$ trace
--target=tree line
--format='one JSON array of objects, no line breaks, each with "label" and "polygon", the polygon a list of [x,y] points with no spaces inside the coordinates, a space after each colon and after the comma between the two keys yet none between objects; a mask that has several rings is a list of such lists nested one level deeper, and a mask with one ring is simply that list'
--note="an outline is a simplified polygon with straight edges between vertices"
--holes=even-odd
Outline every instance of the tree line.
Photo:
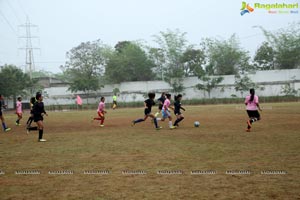
[{"label": "tree line", "polygon": [[[249,52],[241,47],[238,37],[234,34],[230,37],[226,39],[212,38],[202,38],[199,44],[190,44],[186,38],[186,33],[179,30],[167,30],[153,36],[154,45],[151,46],[139,41],[119,41],[113,48],[99,40],[84,42],[73,48],[66,53],[67,62],[61,68],[63,73],[54,75],[57,77],[66,81],[71,85],[69,89],[73,92],[82,91],[87,94],[99,89],[105,84],[111,84],[132,81],[141,81],[162,80],[168,82],[172,88],[174,93],[183,92],[183,81],[185,77],[196,76],[201,80],[201,83],[194,86],[200,90],[206,91],[210,98],[210,91],[224,79],[220,75],[235,75],[235,89],[242,93],[250,87],[259,87],[248,78],[248,74],[260,70],[289,69],[300,68],[300,22],[291,24],[287,29],[280,29],[274,32],[268,31],[261,27],[260,28],[266,39],[258,48],[253,58],[249,54]],[[30,81],[29,76],[16,67],[11,65],[3,65],[0,70],[0,85],[1,93],[7,96],[15,96],[22,93],[25,89],[37,87],[34,78]],[[33,77],[39,76],[39,73],[33,73]],[[49,75],[46,71],[44,74]]]}]

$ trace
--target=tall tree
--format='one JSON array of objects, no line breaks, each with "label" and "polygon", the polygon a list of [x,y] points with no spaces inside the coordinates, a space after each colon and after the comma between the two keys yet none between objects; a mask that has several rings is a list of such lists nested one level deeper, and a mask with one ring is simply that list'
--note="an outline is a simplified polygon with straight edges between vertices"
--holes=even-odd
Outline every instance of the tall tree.
[{"label": "tall tree", "polygon": [[263,42],[259,48],[257,50],[254,57],[254,65],[256,69],[261,70],[271,70],[275,69],[275,52],[268,42]]},{"label": "tall tree", "polygon": [[247,51],[244,51],[240,46],[238,40],[234,34],[227,40],[214,39],[208,38],[203,40],[201,44],[203,50],[205,48],[207,63],[206,68],[206,72],[210,75],[231,75],[236,74],[240,71],[248,71],[252,69],[249,63],[250,58]]},{"label": "tall tree", "polygon": [[1,67],[0,76],[0,94],[2,94],[7,97],[13,98],[14,102],[14,106],[16,99],[17,95],[23,95],[28,93],[24,90],[29,89],[33,86],[34,82],[30,80],[30,78],[28,74],[23,73],[23,71],[15,66],[13,65],[5,65]]},{"label": "tall tree", "polygon": [[188,47],[186,37],[186,33],[182,33],[177,29],[174,31],[168,29],[166,32],[160,32],[160,34],[154,36],[155,40],[154,40],[158,45],[161,50],[162,55],[161,53],[159,56],[163,55],[164,61],[165,61],[163,69],[165,70],[164,73],[165,80],[172,86],[174,92],[181,92],[183,89],[183,79],[185,74],[184,71],[184,67],[182,61],[182,57],[184,53]]},{"label": "tall tree", "polygon": [[89,42],[82,43],[76,47],[72,48],[68,53],[67,51],[67,57],[68,61],[64,67],[64,71],[68,74],[70,86],[69,89],[73,92],[82,91],[89,97],[90,91],[95,91],[101,88],[100,79],[101,75],[103,74],[105,62],[106,61],[105,54],[107,47],[100,42],[102,41],[98,40],[97,41]]},{"label": "tall tree", "polygon": [[204,64],[206,63],[204,51],[199,49],[189,48],[184,53],[181,58],[181,62],[183,63],[185,77],[193,76],[197,76],[202,75],[205,73],[204,70]]},{"label": "tall tree", "polygon": [[114,83],[118,83],[128,81],[148,81],[154,79],[154,75],[152,69],[154,67],[154,63],[149,59],[146,53],[138,43],[126,41],[118,43],[115,47],[115,52],[111,55],[106,67],[105,71],[105,75],[109,81],[109,82]]},{"label": "tall tree", "polygon": [[291,25],[287,28],[283,29],[279,29],[278,31],[272,32],[266,30],[262,27],[259,27],[263,32],[268,42],[274,50],[275,52],[275,68],[278,69],[289,69],[300,68],[300,22],[296,22],[298,23],[289,24]]}]

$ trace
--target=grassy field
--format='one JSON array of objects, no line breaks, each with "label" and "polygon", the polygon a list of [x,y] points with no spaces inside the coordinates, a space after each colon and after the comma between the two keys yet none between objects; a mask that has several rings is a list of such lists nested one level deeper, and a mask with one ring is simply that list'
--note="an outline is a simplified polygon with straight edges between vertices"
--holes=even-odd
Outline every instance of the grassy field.
[{"label": "grassy field", "polygon": [[[159,123],[165,128],[156,132],[150,120],[132,127],[130,121],[143,116],[143,108],[109,110],[104,128],[99,127],[96,122],[91,123],[90,117],[97,113],[93,111],[51,112],[45,120],[45,133],[44,138],[49,141],[45,143],[37,143],[37,133],[33,132],[27,135],[24,126],[17,127],[13,125],[16,116],[11,113],[5,113],[6,121],[13,129],[10,133],[0,132],[0,171],[0,199],[95,199],[208,199],[300,199],[300,103],[263,104],[262,120],[254,124],[252,132],[245,133],[247,116],[241,105],[211,105],[186,107],[185,119],[176,130],[167,130],[167,122]],[[217,174],[190,174],[195,170],[214,170]],[[36,169],[41,174],[16,174],[16,172],[29,172]],[[92,170],[96,172],[109,171],[109,174],[83,174]],[[148,174],[122,174],[126,170],[130,172],[142,171]],[[231,171],[236,172],[244,170],[252,174],[227,174]],[[287,174],[261,174],[262,170],[272,173],[279,172],[287,172]],[[157,174],[163,170],[168,173],[175,172],[182,172],[182,174]],[[56,171],[61,172],[71,172],[74,174],[48,174]],[[197,128],[193,127],[193,121],[200,121],[201,125]],[[23,120],[23,125],[28,117],[27,112]]]}]

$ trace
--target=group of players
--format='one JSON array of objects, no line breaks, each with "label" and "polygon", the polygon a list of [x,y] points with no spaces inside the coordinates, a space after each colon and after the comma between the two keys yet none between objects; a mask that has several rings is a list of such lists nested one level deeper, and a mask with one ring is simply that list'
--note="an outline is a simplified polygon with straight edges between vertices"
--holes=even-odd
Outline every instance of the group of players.
[{"label": "group of players", "polygon": [[[174,96],[174,103],[172,107],[171,102],[171,94],[162,92],[161,97],[157,99],[158,103],[158,111],[153,115],[152,108],[155,104],[155,93],[148,93],[148,98],[144,102],[144,117],[132,121],[132,126],[138,123],[146,121],[150,117],[155,126],[155,130],[160,130],[162,127],[158,125],[158,121],[164,121],[167,119],[169,120],[168,124],[170,129],[175,129],[184,118],[184,116],[181,112],[181,110],[186,111],[181,105],[182,95],[180,94]],[[27,121],[27,135],[31,131],[39,131],[38,142],[43,142],[47,141],[43,138],[44,123],[43,125],[43,117],[44,115],[48,116],[44,108],[43,97],[41,93],[37,92],[35,97],[32,97],[30,101],[30,116]],[[250,89],[250,94],[246,96],[245,100],[246,110],[250,120],[247,120],[247,127],[246,131],[250,133],[253,123],[260,120],[261,118],[258,110],[262,111],[259,105],[259,101],[254,89]],[[106,115],[105,104],[105,97],[101,97],[100,102],[97,111],[99,116],[91,119],[100,121],[100,127],[104,127],[105,113]],[[7,132],[11,130],[11,128],[7,127],[5,121],[2,111],[2,109],[7,107],[4,102],[4,97],[0,93],[0,118],[2,122],[3,131]],[[19,126],[22,118],[22,98],[18,97],[16,105],[16,112],[17,116],[16,125]],[[113,109],[117,108],[116,95],[114,95],[113,102]],[[173,110],[176,117],[174,124],[172,121],[171,110]],[[37,126],[31,126],[32,121],[36,122]],[[157,116],[161,113],[162,117],[160,118]]]},{"label": "group of players", "polygon": [[[171,94],[163,92],[160,98],[157,99],[159,105],[158,110],[154,115],[151,108],[155,105],[155,93],[148,93],[148,98],[144,102],[144,117],[132,121],[132,126],[138,123],[146,121],[150,117],[155,126],[155,130],[160,130],[162,127],[158,125],[158,121],[164,121],[168,118],[169,129],[174,129],[179,126],[179,122],[180,122],[184,119],[184,115],[181,112],[181,110],[186,111],[181,105],[182,95],[180,94],[174,96],[174,106],[171,106]],[[255,95],[255,90],[250,88],[250,94],[246,96],[245,101],[246,109],[249,119],[247,122],[247,126],[246,131],[249,132],[251,131],[252,125],[255,122],[260,120],[261,118],[258,110],[262,111],[259,105],[258,95]],[[100,126],[104,128],[104,122],[106,110],[105,109],[105,98],[101,97],[97,112],[98,112],[98,117],[91,119],[94,120],[100,120]],[[172,122],[171,110],[173,110],[176,117],[174,124]],[[115,109],[117,104],[116,102],[116,98],[114,95],[113,102],[113,109]],[[162,116],[160,119],[158,116],[161,112]]]},{"label": "group of players", "polygon": [[[30,101],[30,116],[27,121],[27,127],[26,125],[27,133],[28,135],[30,131],[39,131],[39,135],[38,140],[40,142],[46,142],[46,141],[43,137],[43,128],[44,130],[43,117],[44,115],[48,116],[44,108],[43,97],[41,93],[37,92],[35,97],[32,97]],[[7,127],[5,121],[2,111],[2,108],[6,108],[7,106],[4,102],[4,97],[0,93],[0,118],[2,122],[2,126],[4,131],[7,132],[11,130],[11,128]],[[22,98],[18,96],[16,106],[16,113],[17,117],[16,124],[17,126],[21,126],[20,121],[22,118],[23,111],[22,110]],[[38,125],[36,126],[31,126],[32,122],[33,121]]]}]

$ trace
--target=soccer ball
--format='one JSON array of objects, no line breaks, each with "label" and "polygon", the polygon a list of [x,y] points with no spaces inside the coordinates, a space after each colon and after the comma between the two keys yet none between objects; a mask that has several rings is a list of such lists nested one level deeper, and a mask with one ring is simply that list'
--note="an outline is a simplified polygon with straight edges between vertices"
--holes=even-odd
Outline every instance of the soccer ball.
[{"label": "soccer ball", "polygon": [[194,127],[199,127],[200,126],[200,122],[199,121],[195,121],[194,123]]}]

